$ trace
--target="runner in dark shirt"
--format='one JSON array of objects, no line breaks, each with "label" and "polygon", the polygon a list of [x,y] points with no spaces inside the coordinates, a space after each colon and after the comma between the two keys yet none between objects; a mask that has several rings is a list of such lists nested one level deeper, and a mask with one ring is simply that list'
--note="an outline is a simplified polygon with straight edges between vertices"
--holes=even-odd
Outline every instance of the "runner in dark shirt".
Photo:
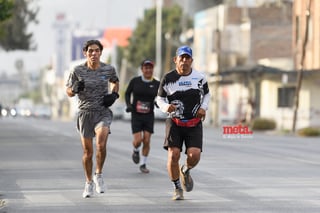
[{"label": "runner in dark shirt", "polygon": [[[157,93],[159,86],[159,81],[153,78],[153,71],[154,65],[153,61],[147,59],[141,63],[141,67],[142,75],[134,78],[130,81],[125,93],[125,99],[127,107],[126,111],[131,113],[131,123],[133,138],[133,151],[132,158],[135,164],[140,164],[140,171],[144,173],[150,173],[146,166],[147,160],[148,155],[150,150],[150,143],[151,135],[154,131],[154,104]],[[140,154],[139,150],[142,142],[143,145],[142,150],[142,158],[140,161]]]}]

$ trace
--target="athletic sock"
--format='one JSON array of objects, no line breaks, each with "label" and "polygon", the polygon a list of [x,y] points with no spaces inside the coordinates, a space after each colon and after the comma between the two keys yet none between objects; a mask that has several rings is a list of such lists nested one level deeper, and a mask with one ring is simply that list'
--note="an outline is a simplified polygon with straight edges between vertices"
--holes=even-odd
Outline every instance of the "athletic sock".
[{"label": "athletic sock", "polygon": [[148,156],[143,156],[142,154],[142,157],[140,161],[140,165],[142,165],[146,164]]},{"label": "athletic sock", "polygon": [[173,185],[175,189],[181,189],[181,186],[180,179],[176,179],[178,180],[172,180]]}]

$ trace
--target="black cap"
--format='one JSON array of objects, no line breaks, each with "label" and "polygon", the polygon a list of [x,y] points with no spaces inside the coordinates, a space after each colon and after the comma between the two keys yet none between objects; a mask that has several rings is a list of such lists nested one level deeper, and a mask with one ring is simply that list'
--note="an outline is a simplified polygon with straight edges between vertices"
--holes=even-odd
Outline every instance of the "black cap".
[{"label": "black cap", "polygon": [[141,67],[145,65],[149,64],[153,66],[154,66],[154,62],[153,61],[149,59],[146,59],[142,61],[141,66]]}]

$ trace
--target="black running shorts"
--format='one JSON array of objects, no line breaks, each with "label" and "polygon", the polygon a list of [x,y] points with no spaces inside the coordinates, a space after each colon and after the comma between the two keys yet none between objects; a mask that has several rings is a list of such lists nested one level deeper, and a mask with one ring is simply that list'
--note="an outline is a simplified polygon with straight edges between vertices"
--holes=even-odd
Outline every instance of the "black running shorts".
[{"label": "black running shorts", "polygon": [[194,127],[181,127],[176,125],[171,119],[172,118],[168,118],[167,120],[166,118],[166,134],[165,141],[163,146],[167,151],[168,147],[179,147],[181,152],[183,149],[183,145],[185,145],[185,153],[187,153],[187,149],[191,147],[196,147],[201,149],[202,152],[203,136],[203,131],[202,122],[200,122]]},{"label": "black running shorts", "polygon": [[133,134],[139,132],[144,131],[148,131],[149,133],[153,133],[154,131],[154,115],[153,113],[143,114],[139,113],[135,113],[133,112],[131,116],[131,122],[132,132]]}]

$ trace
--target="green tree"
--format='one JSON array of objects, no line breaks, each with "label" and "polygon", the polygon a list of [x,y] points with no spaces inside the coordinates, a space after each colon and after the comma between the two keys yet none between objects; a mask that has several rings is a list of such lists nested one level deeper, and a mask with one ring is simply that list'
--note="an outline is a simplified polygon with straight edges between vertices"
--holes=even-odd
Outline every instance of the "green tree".
[{"label": "green tree", "polygon": [[[137,26],[129,40],[128,53],[128,60],[133,67],[138,67],[143,59],[148,58],[155,59],[155,55],[156,43],[155,39],[156,37],[156,7],[145,11],[144,17],[142,20],[138,20]],[[169,8],[163,8],[162,13],[162,45],[161,49],[166,51],[162,51],[162,58],[168,58],[168,49],[169,51],[170,60],[174,56],[176,48],[181,44],[179,40],[180,35],[182,31],[182,21],[183,16],[181,7],[177,5]],[[191,27],[192,23],[189,19],[187,22],[187,27]],[[166,63],[165,59],[162,63],[162,65]],[[169,41],[171,45],[167,46]]]},{"label": "green tree", "polygon": [[9,18],[12,14],[12,10],[14,5],[13,4],[13,0],[0,0],[0,22],[1,22]]},{"label": "green tree", "polygon": [[38,22],[36,18],[39,8],[29,8],[33,0],[0,0],[1,6],[0,18],[1,16],[0,25],[0,45],[3,49],[7,51],[16,50],[31,50],[36,48],[32,41],[33,33],[27,32],[27,28],[30,23],[34,23],[37,24]]}]

